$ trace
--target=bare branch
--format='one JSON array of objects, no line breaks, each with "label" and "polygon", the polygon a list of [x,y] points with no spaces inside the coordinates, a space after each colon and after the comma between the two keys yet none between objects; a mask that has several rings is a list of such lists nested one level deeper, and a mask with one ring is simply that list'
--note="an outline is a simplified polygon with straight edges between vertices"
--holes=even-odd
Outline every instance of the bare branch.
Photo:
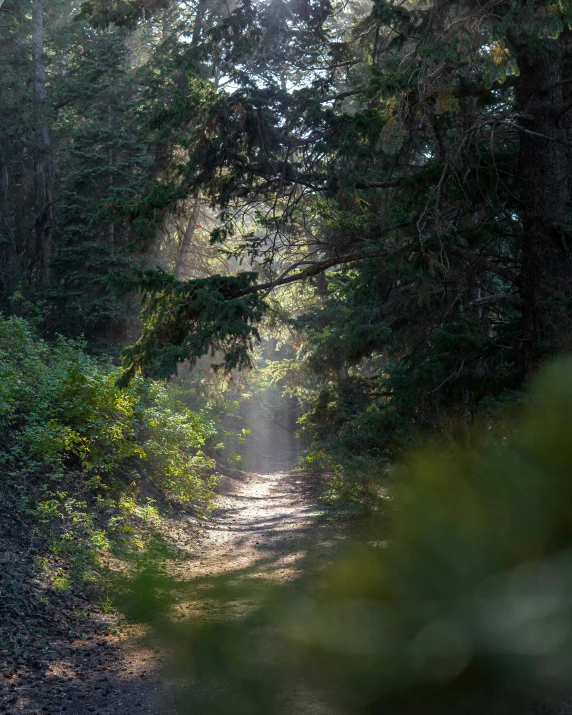
[{"label": "bare branch", "polygon": [[357,95],[365,93],[371,88],[367,87],[362,87],[354,90],[350,90],[346,91],[333,95],[328,96],[320,100],[320,103],[324,103],[332,101],[337,101],[348,97]]}]

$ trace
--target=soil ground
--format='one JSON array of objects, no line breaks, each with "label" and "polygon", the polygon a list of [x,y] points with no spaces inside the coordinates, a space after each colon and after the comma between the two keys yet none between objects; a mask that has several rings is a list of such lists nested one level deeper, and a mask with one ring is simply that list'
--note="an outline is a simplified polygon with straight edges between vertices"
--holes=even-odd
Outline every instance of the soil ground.
[{"label": "soil ground", "polygon": [[[130,625],[119,614],[80,594],[62,594],[41,600],[42,583],[34,582],[32,568],[36,546],[26,530],[17,528],[0,504],[0,565],[20,580],[20,598],[14,611],[14,593],[0,593],[0,713],[25,715],[97,713],[103,715],[183,715],[176,702],[185,678],[174,674],[164,651],[147,638],[148,632],[141,626]],[[212,589],[220,578],[277,584],[286,588],[302,574],[317,572],[335,556],[355,527],[353,520],[346,521],[338,514],[333,516],[322,510],[316,497],[316,477],[310,473],[251,474],[228,469],[219,486],[218,506],[212,518],[199,531],[195,520],[181,516],[171,524],[173,540],[180,544],[186,557],[164,563],[178,590],[171,616],[184,622],[218,619],[221,602]],[[529,710],[536,715],[571,715],[571,698],[550,705],[537,701]],[[334,715],[304,693],[304,708],[294,705],[291,712]],[[15,553],[26,555],[14,566],[10,556]],[[236,602],[237,612],[241,616],[248,602]],[[9,646],[1,639],[10,638]]]},{"label": "soil ground", "polygon": [[[174,682],[165,677],[164,660],[160,649],[141,642],[144,629],[122,623],[118,615],[87,599],[62,595],[58,605],[28,613],[16,627],[24,630],[21,648],[0,651],[0,712],[28,715],[59,713],[78,715],[91,712],[107,715],[168,715],[176,713]],[[264,579],[285,584],[309,569],[320,568],[341,545],[341,531],[316,503],[314,475],[303,473],[254,474],[228,469],[219,486],[218,508],[202,532],[196,533],[196,522],[187,523],[194,537],[192,546],[187,546],[188,557],[168,565],[171,574],[182,585],[199,585],[191,589],[195,595],[180,598],[174,610],[179,618],[209,619],[219,606],[200,585],[215,576],[230,574]],[[173,527],[184,531],[185,523]],[[180,593],[191,592],[183,587]]]}]

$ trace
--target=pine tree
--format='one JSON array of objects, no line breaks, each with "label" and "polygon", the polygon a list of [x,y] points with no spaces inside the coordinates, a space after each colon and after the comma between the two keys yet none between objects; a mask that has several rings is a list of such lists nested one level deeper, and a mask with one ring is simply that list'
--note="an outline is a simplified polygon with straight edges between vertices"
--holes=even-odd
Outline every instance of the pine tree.
[{"label": "pine tree", "polygon": [[[0,253],[2,267],[1,306],[7,312],[42,313],[47,332],[84,333],[94,348],[110,348],[134,329],[136,309],[110,294],[107,277],[111,271],[124,270],[141,262],[150,242],[134,240],[138,231],[116,217],[112,206],[117,199],[128,201],[143,194],[161,168],[155,157],[159,151],[147,124],[145,112],[154,91],[161,88],[148,81],[152,74],[153,49],[160,43],[154,22],[146,21],[131,27],[94,28],[77,16],[77,5],[66,0],[48,4],[33,0],[27,3],[4,3],[2,10],[8,21],[0,29],[3,36],[1,59],[4,71],[0,85],[0,119],[2,123],[0,156],[2,228]],[[128,254],[130,244],[136,253]]]},{"label": "pine tree", "polygon": [[[54,263],[58,281],[47,288],[48,297],[57,304],[67,332],[84,333],[93,344],[110,345],[124,338],[129,315],[125,306],[109,291],[107,277],[111,270],[126,270],[133,261],[124,248],[133,240],[133,231],[104,208],[105,204],[120,198],[127,200],[141,194],[151,174],[152,155],[149,134],[145,132],[142,116],[142,90],[137,78],[137,70],[129,65],[129,50],[124,32],[111,29],[97,32],[89,41],[81,56],[68,69],[68,81],[60,101],[63,105],[58,126],[70,142],[61,153],[60,168],[62,175],[60,202],[58,206],[59,251]],[[69,105],[65,102],[70,96],[75,98]]]}]

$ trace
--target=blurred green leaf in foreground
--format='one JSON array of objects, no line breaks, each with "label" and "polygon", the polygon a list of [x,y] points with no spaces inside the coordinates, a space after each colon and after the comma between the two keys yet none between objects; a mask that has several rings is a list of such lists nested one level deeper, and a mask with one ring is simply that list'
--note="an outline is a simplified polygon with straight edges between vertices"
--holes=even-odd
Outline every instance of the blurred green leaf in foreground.
[{"label": "blurred green leaf in foreground", "polygon": [[[511,428],[511,437],[471,449],[429,450],[412,455],[400,473],[380,519],[378,536],[355,545],[325,570],[289,587],[271,587],[258,597],[236,589],[237,577],[210,583],[211,595],[220,599],[219,616],[182,625],[169,617],[170,609],[152,609],[154,625],[174,654],[187,683],[181,711],[198,714],[267,715],[274,713],[389,714],[410,715],[474,713],[479,715],[572,712],[561,704],[572,691],[572,359],[552,364],[534,385],[523,416]],[[249,602],[243,616],[224,616],[241,597]],[[196,585],[195,599],[201,598],[207,584]]]}]

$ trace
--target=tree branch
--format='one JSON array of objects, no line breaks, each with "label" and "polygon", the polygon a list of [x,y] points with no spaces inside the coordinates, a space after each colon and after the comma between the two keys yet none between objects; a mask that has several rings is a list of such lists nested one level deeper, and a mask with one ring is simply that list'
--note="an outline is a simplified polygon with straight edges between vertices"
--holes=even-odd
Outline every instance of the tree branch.
[{"label": "tree branch", "polygon": [[572,110],[572,99],[566,102],[561,108],[558,112],[556,117],[558,122],[571,108]]},{"label": "tree branch", "polygon": [[540,91],[543,93],[556,88],[572,83],[572,78],[568,78],[554,83],[542,88]]},{"label": "tree branch", "polygon": [[511,294],[495,294],[470,301],[470,305],[480,305],[499,302],[511,302],[518,306],[523,306],[523,301],[519,296]]},{"label": "tree branch", "polygon": [[357,95],[362,94],[368,91],[371,87],[362,87],[357,89],[345,91],[334,95],[331,95],[320,100],[320,103],[324,103],[332,101],[337,101],[344,98]]},{"label": "tree branch", "polygon": [[509,269],[495,264],[489,260],[486,256],[477,254],[471,251],[455,245],[448,245],[446,250],[476,265],[488,270],[514,285],[518,283],[519,276]]},{"label": "tree branch", "polygon": [[392,251],[386,250],[375,252],[363,251],[314,263],[307,268],[294,274],[285,276],[284,273],[281,277],[267,283],[257,284],[244,289],[237,293],[235,297],[242,297],[256,292],[265,291],[269,292],[275,288],[292,283],[297,282],[324,272],[328,269],[336,266],[384,256],[388,255]]}]

